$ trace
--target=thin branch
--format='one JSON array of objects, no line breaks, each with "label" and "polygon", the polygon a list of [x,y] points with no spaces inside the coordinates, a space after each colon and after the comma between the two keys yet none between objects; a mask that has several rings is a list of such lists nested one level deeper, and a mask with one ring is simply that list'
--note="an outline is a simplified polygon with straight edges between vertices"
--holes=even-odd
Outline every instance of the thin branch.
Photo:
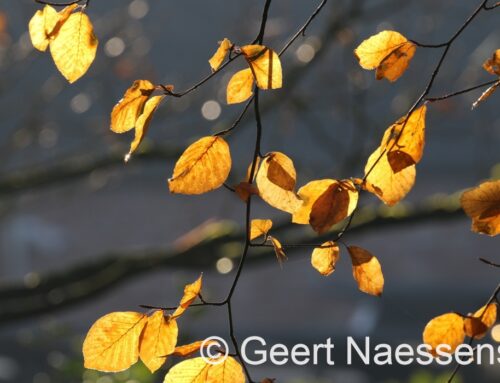
[{"label": "thin branch", "polygon": [[437,97],[427,97],[423,100],[431,102],[439,101],[451,98],[460,95],[479,89],[488,86],[492,85],[499,81],[498,79],[494,80],[493,80],[473,86],[473,87],[468,88],[458,91],[441,96]]}]

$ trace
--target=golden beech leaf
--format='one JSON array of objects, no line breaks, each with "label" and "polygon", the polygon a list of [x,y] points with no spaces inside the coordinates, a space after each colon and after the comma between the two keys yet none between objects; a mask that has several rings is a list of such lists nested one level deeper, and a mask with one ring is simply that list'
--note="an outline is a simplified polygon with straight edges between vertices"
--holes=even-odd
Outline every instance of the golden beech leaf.
[{"label": "golden beech leaf", "polygon": [[415,182],[416,172],[415,165],[410,166],[395,174],[392,169],[388,160],[387,153],[384,153],[380,159],[378,160],[384,150],[379,147],[371,154],[365,167],[366,182],[363,186],[366,190],[374,194],[378,197],[386,204],[390,206],[394,205],[404,198],[412,188]]},{"label": "golden beech leaf", "polygon": [[404,36],[397,32],[385,30],[363,41],[355,50],[354,53],[362,68],[370,70],[376,69],[376,77],[378,80],[385,78],[392,82],[397,80],[406,70],[416,50],[415,44],[407,40]]},{"label": "golden beech leaf", "polygon": [[172,355],[183,357],[189,356],[199,351],[203,345],[204,345],[205,341],[197,341],[192,343],[185,345],[175,347],[175,349]]},{"label": "golden beech leaf", "polygon": [[148,369],[153,373],[161,367],[165,363],[167,356],[173,353],[176,346],[178,334],[178,327],[175,319],[166,318],[162,310],[158,310],[148,317],[147,322],[141,337],[140,346],[139,350],[141,359]]},{"label": "golden beech leaf", "polygon": [[348,180],[336,181],[327,187],[325,191],[313,202],[310,212],[309,221],[313,229],[320,234],[328,231],[330,227],[340,222],[352,213],[357,204],[358,198],[358,192],[352,181]]},{"label": "golden beech leaf", "polygon": [[497,49],[493,54],[491,58],[487,59],[483,64],[483,68],[491,74],[500,76],[500,49]]},{"label": "golden beech leaf", "polygon": [[302,202],[298,197],[294,191],[296,182],[296,172],[292,160],[281,152],[270,152],[262,161],[256,176],[256,184],[259,191],[259,196],[270,205],[278,209],[288,212],[292,214],[301,206]]},{"label": "golden beech leaf", "polygon": [[165,377],[164,383],[245,383],[245,377],[243,369],[239,363],[232,357],[228,357],[225,361],[214,360],[214,364],[209,364],[201,357],[187,360],[180,363],[171,368]]},{"label": "golden beech leaf", "polygon": [[450,349],[442,349],[442,352],[449,353],[453,353],[456,348],[461,344],[463,344],[465,338],[464,325],[464,320],[460,315],[453,313],[447,313],[432,319],[426,326],[423,333],[423,339],[424,343],[430,345],[432,348],[431,353],[436,357],[436,348],[440,345],[448,345]]},{"label": "golden beech leaf", "polygon": [[287,260],[288,259],[281,244],[279,240],[271,236],[267,236],[273,246],[275,253],[275,254],[280,265],[281,267],[283,263],[283,262]]},{"label": "golden beech leaf", "polygon": [[322,275],[327,276],[331,274],[335,271],[335,265],[339,258],[340,254],[340,250],[338,246],[334,241],[328,241],[323,243],[321,247],[318,247],[313,250],[311,258],[311,263],[314,268]]},{"label": "golden beech leaf", "polygon": [[273,223],[270,219],[254,219],[251,221],[250,230],[250,240],[253,240],[261,236],[267,236],[267,234],[272,227]]},{"label": "golden beech leaf", "polygon": [[248,63],[255,79],[258,87],[262,89],[276,89],[282,87],[282,69],[280,59],[278,55],[274,51],[267,47],[260,45],[247,45],[242,47],[241,46],[241,51]]},{"label": "golden beech leaf", "polygon": [[500,180],[494,181],[488,181],[481,184],[477,187],[468,190],[463,193],[460,200],[462,208],[465,212],[472,220],[472,231],[493,236],[500,234]]},{"label": "golden beech leaf", "polygon": [[500,86],[500,80],[499,80],[485,90],[477,100],[473,102],[472,107],[472,109],[476,108],[480,103],[484,101],[492,95]]},{"label": "golden beech leaf", "polygon": [[497,319],[497,303],[491,303],[488,305],[482,307],[478,310],[470,317],[464,319],[464,326],[465,334],[469,337],[477,339],[483,338],[486,333],[495,323]]},{"label": "golden beech leaf", "polygon": [[254,78],[252,74],[251,69],[247,68],[239,71],[232,76],[227,86],[227,104],[233,104],[240,103],[245,101],[251,97],[253,93],[253,89]]},{"label": "golden beech leaf", "polygon": [[115,312],[106,315],[97,320],[88,332],[83,345],[84,364],[86,368],[109,372],[116,372],[125,370],[135,363],[136,363],[139,357],[139,344],[141,334],[147,321],[147,316],[143,314],[135,312]]},{"label": "golden beech leaf", "polygon": [[353,278],[357,281],[359,289],[364,292],[371,295],[380,296],[382,295],[384,284],[384,278],[380,264],[377,258],[365,249],[355,246],[349,246],[348,249],[351,258],[353,270]]},{"label": "golden beech leaf", "polygon": [[98,41],[93,31],[93,27],[91,22],[87,15],[81,11],[69,15],[71,16],[63,23],[54,39],[50,43],[50,49],[52,57],[56,66],[64,77],[71,83],[75,82],[85,74],[94,60],[97,51]]},{"label": "golden beech leaf", "polygon": [[201,138],[186,149],[177,162],[175,166],[172,178],[169,179],[169,188],[172,193],[191,194],[202,194],[220,187],[226,180],[229,174],[231,167],[231,158],[229,146],[225,140],[221,137],[210,136]]},{"label": "golden beech leaf", "polygon": [[213,71],[217,71],[226,57],[232,46],[232,45],[231,41],[226,38],[224,38],[219,44],[219,46],[217,50],[214,55],[210,58],[209,63]]},{"label": "golden beech leaf", "polygon": [[234,187],[235,192],[238,196],[243,202],[247,202],[250,195],[259,195],[258,190],[256,186],[247,182],[240,182],[239,184]]},{"label": "golden beech leaf", "polygon": [[410,166],[417,164],[422,158],[425,141],[425,119],[427,107],[424,105],[413,111],[409,117],[403,117],[388,128],[384,134],[381,147],[387,149],[387,156],[390,166],[395,174]]},{"label": "golden beech leaf", "polygon": [[159,96],[153,96],[145,103],[144,108],[142,114],[138,118],[135,124],[135,138],[131,144],[130,149],[128,153],[125,157],[125,162],[128,162],[131,156],[137,149],[143,140],[148,131],[149,125],[154,114],[156,110],[161,102],[165,98],[164,94]]},{"label": "golden beech leaf", "polygon": [[156,87],[148,80],[136,80],[130,88],[128,88],[123,97],[114,107],[111,114],[111,130],[116,133],[124,133],[134,128],[139,117],[142,113],[146,102]]},{"label": "golden beech leaf", "polygon": [[196,299],[199,295],[201,291],[202,285],[202,274],[195,282],[194,282],[185,286],[184,293],[179,305],[175,311],[172,315],[172,318],[177,318],[183,314],[186,310]]}]

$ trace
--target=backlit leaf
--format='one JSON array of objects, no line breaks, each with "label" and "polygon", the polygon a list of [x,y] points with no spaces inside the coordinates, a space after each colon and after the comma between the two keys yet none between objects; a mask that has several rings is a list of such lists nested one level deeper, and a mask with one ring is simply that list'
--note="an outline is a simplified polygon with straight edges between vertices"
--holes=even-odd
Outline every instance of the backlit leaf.
[{"label": "backlit leaf", "polygon": [[195,282],[194,282],[185,286],[184,293],[179,305],[175,311],[172,315],[172,318],[177,318],[184,313],[189,306],[194,302],[199,295],[201,291],[202,287],[202,274]]},{"label": "backlit leaf", "polygon": [[494,236],[500,233],[500,179],[493,181],[488,181],[481,184],[477,187],[470,189],[462,194],[460,201],[462,207],[466,213],[472,220],[472,230],[476,232]]},{"label": "backlit leaf", "polygon": [[487,331],[495,324],[497,317],[497,303],[491,303],[488,305],[482,307],[473,314],[471,318],[464,318],[464,329],[467,336],[472,338],[479,339],[483,338]]},{"label": "backlit leaf", "polygon": [[397,80],[406,70],[415,52],[416,48],[415,44],[407,40],[404,36],[397,32],[385,30],[363,41],[354,51],[356,57],[363,68],[371,70],[376,68],[376,77],[378,80],[385,78],[392,82]]},{"label": "backlit leaf", "polygon": [[240,182],[239,184],[234,187],[235,192],[242,201],[247,202],[250,195],[258,195],[258,190],[256,186],[247,182]]},{"label": "backlit leaf", "polygon": [[[416,172],[415,165],[410,166],[395,174],[392,169],[388,160],[387,153],[381,154],[384,151],[379,147],[371,154],[365,167],[365,175],[368,174],[366,182],[363,186],[366,190],[374,194],[378,197],[385,203],[390,206],[394,205],[404,198],[411,189],[415,182]],[[377,162],[377,161],[381,155],[381,159]]]},{"label": "backlit leaf", "polygon": [[443,348],[442,351],[446,353],[453,353],[456,348],[461,344],[463,344],[465,338],[464,325],[464,320],[460,315],[453,313],[447,313],[432,319],[426,326],[423,333],[423,339],[424,343],[430,345],[432,348],[431,353],[436,356],[436,348],[441,344],[450,346],[450,350]]},{"label": "backlit leaf", "polygon": [[214,55],[213,55],[209,61],[209,63],[213,71],[217,71],[225,59],[232,45],[231,41],[226,38],[224,38],[220,43],[218,48]]},{"label": "backlit leaf", "polygon": [[125,161],[126,163],[139,146],[147,133],[150,123],[154,113],[165,96],[161,95],[159,96],[153,96],[145,103],[144,108],[142,114],[138,118],[135,124],[135,138],[131,144],[130,149],[128,153],[125,157]]},{"label": "backlit leaf", "polygon": [[355,246],[349,246],[348,249],[351,258],[353,270],[353,278],[357,281],[359,289],[364,292],[371,295],[379,296],[382,294],[384,285],[384,278],[380,264],[377,258],[365,249]]},{"label": "backlit leaf", "polygon": [[140,357],[143,362],[151,372],[154,372],[160,368],[166,361],[166,356],[171,354],[174,352],[177,341],[178,329],[175,319],[166,318],[162,310],[158,310],[148,317],[147,322],[141,337],[140,348]]},{"label": "backlit leaf", "polygon": [[116,133],[124,133],[134,128],[137,120],[142,113],[146,102],[154,90],[154,85],[147,80],[136,80],[130,88],[128,88],[123,97],[114,107],[111,114],[111,130]]},{"label": "backlit leaf", "polygon": [[276,89],[282,87],[282,69],[280,60],[278,55],[271,49],[261,45],[248,45],[241,47],[241,51],[245,57],[256,80],[257,86],[262,89]]},{"label": "backlit leaf", "polygon": [[185,345],[175,347],[175,349],[172,355],[183,357],[189,356],[197,352],[201,349],[202,345],[204,345],[205,341],[198,341]]},{"label": "backlit leaf", "polygon": [[328,241],[324,243],[323,242],[322,247],[318,247],[313,250],[311,257],[311,263],[314,268],[321,274],[325,276],[329,275],[335,271],[335,265],[339,258],[340,254],[340,250],[338,246],[334,241]]},{"label": "backlit leaf", "polygon": [[266,236],[269,231],[272,227],[273,223],[270,219],[254,219],[251,221],[250,230],[250,240],[253,240],[261,236]]},{"label": "backlit leaf", "polygon": [[500,49],[497,49],[493,54],[491,58],[487,59],[483,64],[483,68],[491,74],[500,76]]},{"label": "backlit leaf", "polygon": [[294,190],[296,182],[296,172],[292,160],[281,152],[271,152],[262,161],[256,176],[256,182],[259,192],[260,197],[269,204],[276,208],[293,214],[302,204],[301,200],[297,196]]},{"label": "backlit leaf", "polygon": [[383,138],[381,147],[387,149],[387,156],[390,166],[395,174],[410,166],[417,164],[422,158],[425,141],[425,119],[427,107],[424,105],[417,109],[408,117],[403,117],[387,129]]},{"label": "backlit leaf", "polygon": [[139,357],[139,345],[140,337],[148,318],[143,314],[135,312],[115,312],[106,315],[97,320],[88,332],[83,345],[84,364],[86,368],[109,372],[115,372],[124,370],[136,363]]},{"label": "backlit leaf", "polygon": [[231,167],[231,158],[229,146],[225,140],[221,137],[210,136],[201,138],[186,149],[177,162],[175,166],[172,178],[168,180],[171,193],[192,194],[202,194],[217,188],[221,186],[226,180],[229,174]]},{"label": "backlit leaf", "polygon": [[253,92],[253,88],[254,78],[252,74],[251,69],[247,68],[239,71],[232,76],[227,86],[227,103],[230,104],[240,103],[245,101],[252,96]]},{"label": "backlit leaf", "polygon": [[201,357],[187,360],[180,363],[171,368],[165,377],[164,383],[245,383],[245,377],[242,366],[232,357],[228,357],[225,361],[221,362],[214,360],[214,364],[209,364]]},{"label": "backlit leaf", "polygon": [[279,240],[271,236],[267,236],[273,246],[275,253],[275,254],[280,265],[281,266],[285,260],[286,261],[288,259],[281,244]]},{"label": "backlit leaf", "polygon": [[69,17],[62,25],[57,34],[50,44],[50,49],[52,57],[58,69],[69,82],[73,83],[85,74],[94,60],[97,51],[98,41],[94,34],[92,23],[86,14],[80,11],[72,14]]}]

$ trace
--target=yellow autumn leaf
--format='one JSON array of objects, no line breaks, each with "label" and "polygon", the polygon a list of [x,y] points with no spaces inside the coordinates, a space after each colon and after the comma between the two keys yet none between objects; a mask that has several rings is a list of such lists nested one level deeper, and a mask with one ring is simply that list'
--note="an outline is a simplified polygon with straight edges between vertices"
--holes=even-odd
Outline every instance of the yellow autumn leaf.
[{"label": "yellow autumn leaf", "polygon": [[472,219],[472,231],[493,236],[500,234],[500,180],[494,181],[488,181],[481,184],[477,187],[468,190],[463,193],[460,200],[461,205],[466,214]]},{"label": "yellow autumn leaf", "polygon": [[219,46],[217,50],[214,55],[210,58],[209,63],[213,71],[217,71],[225,59],[232,45],[231,41],[226,38],[224,38],[219,44]]},{"label": "yellow autumn leaf", "polygon": [[[385,203],[390,206],[394,205],[404,198],[414,185],[416,176],[416,170],[415,165],[410,166],[395,174],[392,169],[388,160],[387,153],[383,153],[383,149],[379,147],[371,154],[365,167],[366,182],[363,186],[366,190],[374,194]],[[377,159],[381,156],[380,160]]]},{"label": "yellow autumn leaf", "polygon": [[172,354],[173,355],[183,357],[189,356],[199,351],[201,348],[206,342],[204,341],[198,341],[185,345],[175,347],[175,349]]},{"label": "yellow autumn leaf", "polygon": [[316,199],[312,204],[309,217],[309,222],[314,230],[320,234],[327,231],[334,225],[340,222],[350,215],[357,205],[358,197],[358,192],[352,181],[347,180],[336,181],[329,185]]},{"label": "yellow autumn leaf", "polygon": [[148,317],[141,339],[139,351],[141,360],[152,373],[159,369],[165,363],[167,356],[173,353],[176,346],[178,334],[178,327],[175,319],[167,318],[162,310],[156,310],[152,315]]},{"label": "yellow autumn leaf", "polygon": [[384,278],[380,264],[377,258],[365,249],[355,246],[349,246],[348,250],[351,257],[353,272],[353,276],[357,283],[360,290],[370,295],[381,296],[384,285]]},{"label": "yellow autumn leaf", "polygon": [[272,227],[273,223],[270,219],[254,219],[251,221],[250,228],[250,240],[253,240],[261,236],[266,236],[269,231]]},{"label": "yellow autumn leaf", "polygon": [[227,86],[227,104],[233,104],[240,103],[245,101],[252,96],[253,92],[253,88],[254,78],[252,74],[251,69],[247,68],[239,71],[232,76]]},{"label": "yellow autumn leaf", "polygon": [[123,97],[114,107],[111,114],[111,130],[116,133],[124,133],[134,128],[139,117],[143,112],[144,107],[149,97],[154,91],[155,87],[149,80],[136,80],[130,88],[128,88]]},{"label": "yellow autumn leaf", "polygon": [[225,140],[221,137],[210,136],[201,138],[186,149],[177,162],[175,166],[172,178],[169,179],[169,188],[172,193],[191,194],[202,194],[220,187],[226,180],[229,174],[231,167],[231,158],[229,146]]},{"label": "yellow autumn leaf", "polygon": [[270,236],[268,236],[269,241],[270,240],[275,252],[275,254],[280,265],[284,264],[282,263],[288,259],[281,244],[279,240],[274,237]]},{"label": "yellow autumn leaf", "polygon": [[35,48],[41,51],[45,51],[49,45],[50,41],[50,35],[54,29],[57,23],[58,19],[58,14],[56,10],[49,5],[45,5],[44,10],[38,10],[30,20],[28,25],[29,29],[30,38],[32,43]]},{"label": "yellow autumn leaf", "polygon": [[136,363],[139,357],[139,344],[141,334],[147,321],[147,317],[143,314],[135,312],[115,312],[106,315],[97,320],[88,332],[83,345],[84,364],[85,368],[108,372],[116,372],[125,370],[135,363]]},{"label": "yellow autumn leaf", "polygon": [[75,82],[85,74],[91,65],[95,58],[98,44],[98,40],[94,34],[92,23],[86,14],[81,11],[71,14],[69,17],[62,25],[57,34],[50,44],[50,51],[55,64],[64,77],[71,83]]},{"label": "yellow autumn leaf", "polygon": [[214,364],[207,363],[202,357],[187,360],[180,363],[171,368],[165,377],[164,383],[245,383],[245,377],[243,369],[239,363],[232,357],[228,357],[225,361],[214,360]]},{"label": "yellow autumn leaf", "polygon": [[256,184],[259,191],[259,196],[270,205],[276,208],[293,214],[301,205],[302,201],[298,197],[294,191],[296,182],[296,172],[292,160],[281,152],[271,152],[262,160],[256,176]]},{"label": "yellow autumn leaf", "polygon": [[177,318],[183,314],[186,310],[196,299],[199,295],[201,291],[202,287],[202,274],[195,282],[194,282],[185,286],[184,293],[179,305],[175,311],[172,315],[172,318]]},{"label": "yellow autumn leaf", "polygon": [[483,68],[488,72],[493,75],[497,75],[500,76],[500,49],[497,49],[490,58],[486,60],[483,64]]},{"label": "yellow autumn leaf", "polygon": [[444,348],[440,351],[444,353],[453,353],[458,346],[463,343],[465,338],[464,325],[464,320],[460,315],[453,313],[447,313],[432,319],[426,326],[423,333],[423,342],[431,346],[432,348],[431,353],[436,357],[436,348],[440,345],[448,345],[450,349]]},{"label": "yellow autumn leaf", "polygon": [[425,141],[425,120],[427,107],[425,104],[411,113],[409,117],[402,117],[385,131],[382,141],[381,147],[387,150],[387,158],[394,173],[397,173],[410,166],[417,164],[422,158]]},{"label": "yellow autumn leaf", "polygon": [[472,317],[464,318],[464,326],[465,334],[469,337],[477,339],[483,338],[486,333],[495,323],[497,319],[497,303],[491,303],[488,305],[482,307],[473,314]]},{"label": "yellow autumn leaf", "polygon": [[397,32],[386,30],[372,36],[361,43],[354,51],[356,57],[363,68],[369,70],[376,69],[376,77],[378,80],[385,78],[392,82],[397,80],[406,70],[416,50],[415,44],[407,40],[404,36]]},{"label": "yellow autumn leaf", "polygon": [[340,250],[338,246],[335,242],[331,241],[327,241],[320,246],[314,249],[311,256],[311,263],[314,268],[321,274],[325,276],[332,274],[335,270],[335,265],[339,258],[340,254]]},{"label": "yellow autumn leaf", "polygon": [[135,124],[135,138],[131,144],[130,149],[128,153],[125,157],[125,162],[128,162],[131,156],[136,150],[139,146],[147,133],[151,120],[156,110],[161,102],[165,98],[164,94],[159,96],[153,96],[145,103],[144,108],[142,114],[138,118]]},{"label": "yellow autumn leaf", "polygon": [[274,51],[267,47],[260,45],[248,45],[241,47],[241,51],[248,63],[255,79],[258,87],[262,89],[276,89],[282,87],[282,69],[279,57]]}]

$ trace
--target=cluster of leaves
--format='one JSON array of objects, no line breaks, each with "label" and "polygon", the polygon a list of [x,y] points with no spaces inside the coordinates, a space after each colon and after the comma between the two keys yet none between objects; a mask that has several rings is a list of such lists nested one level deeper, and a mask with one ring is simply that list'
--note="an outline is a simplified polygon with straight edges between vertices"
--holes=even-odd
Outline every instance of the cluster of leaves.
[{"label": "cluster of leaves", "polygon": [[[340,256],[339,243],[345,245],[351,258],[353,275],[361,291],[379,297],[383,292],[384,278],[379,260],[367,250],[356,246],[346,246],[340,237],[350,224],[362,191],[373,194],[389,206],[397,204],[409,193],[415,182],[417,165],[422,159],[425,142],[427,104],[422,97],[407,114],[396,121],[386,129],[379,145],[367,159],[363,178],[313,180],[297,189],[297,175],[292,159],[282,152],[274,151],[262,155],[257,151],[245,179],[231,189],[246,203],[253,194],[274,208],[289,213],[293,223],[310,226],[318,234],[328,233],[334,226],[346,222],[340,235],[314,248],[311,257],[311,265],[323,276],[331,275]],[[186,287],[181,302],[170,316],[161,308],[146,314],[134,312],[118,312],[109,314],[97,320],[88,333],[83,346],[86,367],[103,371],[120,371],[128,368],[140,359],[153,372],[160,368],[171,355],[186,357],[200,350],[201,342],[177,347],[178,328],[177,320],[201,293],[201,278]],[[56,66],[69,82],[74,82],[86,72],[94,60],[98,44],[89,18],[84,13],[85,8],[74,4],[58,12],[48,5],[36,12],[29,24],[30,35],[34,46],[43,52],[49,47]],[[232,167],[230,146],[221,133],[200,138],[186,148],[176,163],[168,184],[170,192],[193,195],[205,193],[224,186]],[[248,67],[233,74],[227,86],[227,104],[243,103],[252,97],[256,89],[268,90],[281,88],[283,83],[280,55],[270,48],[260,44],[237,46],[225,37],[209,62],[213,74],[241,55]],[[174,93],[174,85],[156,85],[148,80],[136,80],[113,109],[111,115],[111,131],[124,134],[134,128],[135,136],[125,157],[127,162],[144,139],[155,112],[165,97],[185,95]],[[353,52],[362,68],[375,71],[376,78],[394,82],[405,73],[419,45],[395,31],[383,31],[362,42]],[[467,335],[473,339],[482,336],[496,321],[496,303],[489,303],[473,315],[465,317],[451,313],[433,319],[424,330],[424,340],[432,346],[446,342],[455,348]],[[500,181],[491,181],[464,193],[461,204],[473,221],[473,230],[491,235],[498,235],[500,224]],[[166,376],[165,382],[246,382],[242,366],[232,357],[219,364],[212,365],[200,358],[189,359],[174,366]],[[272,246],[280,263],[286,260],[285,248],[276,237],[269,235],[273,222],[268,219],[254,219],[248,229],[249,242],[263,237],[263,242],[249,244],[255,246]],[[483,65],[489,73],[500,76],[500,55],[498,50]],[[499,85],[498,80],[476,101],[475,106],[492,94]]]}]

